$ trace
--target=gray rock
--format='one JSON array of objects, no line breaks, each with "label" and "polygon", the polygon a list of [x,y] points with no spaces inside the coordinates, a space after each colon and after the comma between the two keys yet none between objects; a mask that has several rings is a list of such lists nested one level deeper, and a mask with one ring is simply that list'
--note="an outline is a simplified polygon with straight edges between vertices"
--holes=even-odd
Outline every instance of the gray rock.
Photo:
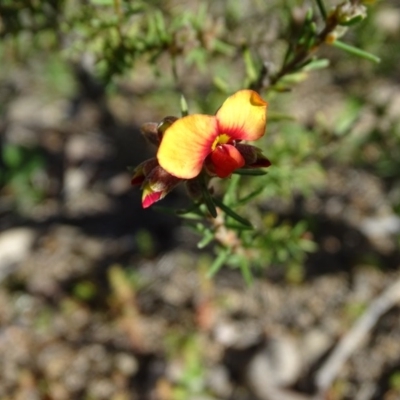
[{"label": "gray rock", "polygon": [[9,274],[12,272],[14,267],[28,256],[32,247],[36,237],[36,233],[34,230],[27,228],[15,228],[6,231],[0,234],[0,282]]}]

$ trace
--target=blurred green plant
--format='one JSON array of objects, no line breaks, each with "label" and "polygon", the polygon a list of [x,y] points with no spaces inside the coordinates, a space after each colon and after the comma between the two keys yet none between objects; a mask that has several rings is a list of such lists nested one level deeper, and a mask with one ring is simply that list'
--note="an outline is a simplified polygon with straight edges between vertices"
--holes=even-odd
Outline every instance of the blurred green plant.
[{"label": "blurred green plant", "polygon": [[22,209],[38,203],[43,199],[44,193],[40,186],[35,184],[35,177],[43,171],[45,163],[38,149],[31,149],[21,146],[6,143],[2,146],[0,155],[4,168],[0,169],[0,185],[8,196],[15,201],[15,206]]},{"label": "blurred green plant", "polygon": [[75,297],[79,300],[86,302],[88,302],[92,300],[96,297],[97,293],[97,289],[95,284],[91,281],[87,280],[83,280],[78,282],[77,282],[73,288],[73,293]]},{"label": "blurred green plant", "polygon": [[165,346],[168,352],[167,356],[171,363],[175,364],[177,368],[175,380],[172,385],[171,398],[178,400],[183,400],[197,396],[206,395],[206,375],[207,369],[204,363],[204,355],[201,344],[202,337],[192,332],[190,335],[182,336],[182,333],[172,331],[166,339]]},{"label": "blurred green plant", "polygon": [[389,377],[390,386],[393,392],[393,398],[397,392],[397,396],[400,392],[400,371],[398,370],[391,374],[390,379]]},{"label": "blurred green plant", "polygon": [[[217,105],[226,94],[245,88],[256,90],[272,104],[299,83],[304,82],[313,71],[331,67],[330,60],[318,52],[324,48],[333,47],[352,56],[378,63],[379,59],[361,47],[371,43],[368,28],[363,31],[364,39],[354,45],[344,41],[344,35],[363,23],[368,16],[366,4],[372,1],[350,0],[335,3],[329,10],[328,1],[320,0],[299,6],[298,2],[291,0],[285,2],[273,1],[266,4],[255,1],[245,10],[240,2],[199,2],[176,4],[172,1],[93,0],[81,3],[73,0],[37,1],[6,1],[1,2],[0,54],[16,61],[29,59],[32,49],[54,50],[60,48],[66,60],[87,65],[87,59],[93,72],[107,88],[116,88],[120,76],[135,75],[136,69],[145,66],[152,71],[158,87],[154,103],[165,108],[165,98],[178,92],[189,93],[187,74],[193,77],[192,87],[207,92],[206,96],[190,94],[203,113],[213,114]],[[334,156],[351,158],[359,148],[360,140],[347,134],[356,121],[360,105],[356,99],[348,101],[347,113],[330,132],[303,128],[291,115],[269,110],[268,136],[262,142],[273,165],[265,175],[260,171],[237,171],[228,182],[212,182],[202,188],[202,200],[187,209],[178,212],[200,236],[199,248],[213,246],[216,261],[210,266],[210,275],[214,274],[224,265],[240,268],[246,280],[251,281],[252,270],[272,264],[292,265],[290,276],[296,281],[302,275],[299,268],[307,253],[316,250],[305,221],[294,222],[278,217],[271,211],[270,201],[290,199],[294,194],[309,195],[323,182],[323,162]],[[384,156],[386,149],[382,149],[382,156],[376,166],[388,174],[393,173],[393,163],[388,164]],[[376,132],[372,132],[367,140],[380,147]],[[181,103],[181,116],[188,114],[188,105],[184,99]],[[3,180],[13,182],[21,165]],[[25,190],[31,191],[29,175],[25,173]],[[151,242],[142,251],[151,252]],[[343,150],[343,142],[350,145]]]}]

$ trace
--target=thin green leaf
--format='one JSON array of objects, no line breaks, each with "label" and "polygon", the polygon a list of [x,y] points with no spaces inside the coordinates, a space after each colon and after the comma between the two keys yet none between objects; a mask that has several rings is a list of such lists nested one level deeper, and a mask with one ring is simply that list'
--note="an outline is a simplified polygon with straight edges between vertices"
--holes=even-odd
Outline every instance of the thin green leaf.
[{"label": "thin green leaf", "polygon": [[246,258],[242,258],[240,261],[240,267],[242,275],[245,281],[248,286],[251,286],[253,282],[253,276],[250,269],[249,262]]},{"label": "thin green leaf", "polygon": [[216,88],[222,92],[226,94],[230,92],[230,87],[228,82],[221,77],[217,76],[213,78],[213,83]]},{"label": "thin green leaf", "polygon": [[255,176],[259,176],[266,175],[268,172],[264,170],[258,169],[237,169],[232,173],[238,175]]},{"label": "thin green leaf", "polygon": [[235,52],[236,47],[232,45],[222,41],[216,38],[214,38],[213,43],[213,47],[214,51],[221,53],[228,56],[233,56]]},{"label": "thin green leaf", "polygon": [[[204,219],[200,211],[196,212],[196,208],[192,208],[181,210],[176,210],[168,207],[157,205],[154,206],[152,206],[153,210],[166,214],[171,215],[178,216],[185,219],[196,220],[202,220]],[[198,207],[198,205],[195,206]]]},{"label": "thin green leaf", "polygon": [[326,68],[330,65],[330,61],[327,59],[316,59],[312,60],[308,63],[301,69],[304,71],[311,71]]},{"label": "thin green leaf", "polygon": [[309,28],[314,37],[313,39],[315,39],[315,36],[317,32],[317,26],[315,22],[311,22],[309,26]]},{"label": "thin green leaf", "polygon": [[316,0],[317,5],[323,19],[326,20],[327,18],[327,14],[323,0]]},{"label": "thin green leaf", "polygon": [[197,246],[199,249],[203,249],[205,247],[210,243],[212,242],[214,238],[214,233],[211,231],[209,230],[205,232],[204,235],[203,239],[199,242],[198,242]]},{"label": "thin green leaf", "polygon": [[254,227],[252,226],[248,226],[240,225],[233,223],[225,223],[225,227],[238,231],[247,231],[254,230]]},{"label": "thin green leaf", "polygon": [[313,9],[311,8],[309,8],[306,13],[305,21],[305,25],[306,25],[311,22],[312,22],[313,18]]},{"label": "thin green leaf", "polygon": [[91,0],[91,3],[95,5],[98,5],[109,6],[113,5],[113,1],[115,0]]},{"label": "thin green leaf", "polygon": [[161,11],[158,10],[155,14],[154,19],[155,17],[155,23],[159,36],[160,39],[164,42],[168,42],[168,35],[167,30],[165,24],[164,17]]},{"label": "thin green leaf", "polygon": [[208,6],[205,2],[201,2],[195,15],[195,18],[192,23],[195,28],[200,31],[202,30],[205,24],[205,21],[207,17],[208,13]]},{"label": "thin green leaf", "polygon": [[216,218],[217,217],[217,213],[213,198],[211,196],[206,185],[205,186],[204,180],[201,184],[201,189],[204,201],[205,204],[209,212],[213,218]]},{"label": "thin green leaf", "polygon": [[193,213],[198,215],[202,215],[200,209],[200,207],[201,203],[193,203],[193,205],[192,206],[185,209],[181,209],[176,211],[177,215],[183,215]]},{"label": "thin green leaf", "polygon": [[214,202],[219,208],[220,208],[229,216],[235,220],[243,225],[251,228],[253,227],[251,223],[246,219],[242,217],[236,213],[230,208],[223,203],[223,202],[216,198],[215,197]]},{"label": "thin green leaf", "polygon": [[337,40],[332,43],[333,46],[342,50],[348,52],[348,53],[358,57],[363,58],[376,63],[380,63],[380,58],[372,54],[360,49],[353,46],[347,44],[338,40]]},{"label": "thin green leaf", "polygon": [[280,81],[280,85],[284,85],[281,89],[278,84],[278,87],[275,89],[279,90],[288,91],[293,84],[297,84],[302,82],[306,80],[308,76],[306,72],[302,71],[298,71],[300,72],[289,73],[283,76]]},{"label": "thin green leaf", "polygon": [[306,49],[311,49],[314,45],[316,41],[316,26],[314,22],[310,21],[306,22],[304,33],[300,39],[299,38],[298,44],[305,48]]},{"label": "thin green leaf", "polygon": [[230,249],[223,249],[219,254],[212,264],[206,275],[209,278],[213,277],[219,270],[227,260],[229,258],[231,251]]},{"label": "thin green leaf", "polygon": [[205,199],[205,203],[209,212],[213,218],[216,218],[217,216],[217,212],[215,206],[211,197],[212,196],[206,196]]},{"label": "thin green leaf", "polygon": [[237,205],[240,205],[245,204],[262,193],[265,188],[266,187],[262,186],[260,187],[249,194],[238,201]]},{"label": "thin green leaf", "polygon": [[154,19],[152,15],[149,15],[148,20],[147,34],[146,35],[145,42],[146,46],[152,46],[155,42],[156,44],[158,40],[157,28],[155,18]]},{"label": "thin green leaf", "polygon": [[237,199],[237,190],[240,179],[240,175],[233,175],[229,181],[229,184],[225,194],[222,201],[229,205],[234,203]]},{"label": "thin green leaf", "polygon": [[181,114],[183,118],[189,114],[188,109],[188,105],[186,100],[183,94],[182,93],[180,100]]},{"label": "thin green leaf", "polygon": [[352,26],[359,23],[360,22],[365,19],[366,16],[364,15],[359,15],[345,22],[341,22],[340,25],[345,26]]},{"label": "thin green leaf", "polygon": [[270,112],[268,114],[268,121],[269,123],[277,121],[286,121],[284,120],[291,121],[296,121],[296,119],[294,116],[282,113]]},{"label": "thin green leaf", "polygon": [[254,60],[249,48],[245,48],[243,52],[243,54],[246,70],[246,74],[249,81],[250,82],[255,82],[257,79],[258,75],[258,71]]},{"label": "thin green leaf", "polygon": [[193,213],[189,213],[187,214],[179,215],[179,217],[186,220],[197,221],[204,221],[204,217],[201,216]]}]

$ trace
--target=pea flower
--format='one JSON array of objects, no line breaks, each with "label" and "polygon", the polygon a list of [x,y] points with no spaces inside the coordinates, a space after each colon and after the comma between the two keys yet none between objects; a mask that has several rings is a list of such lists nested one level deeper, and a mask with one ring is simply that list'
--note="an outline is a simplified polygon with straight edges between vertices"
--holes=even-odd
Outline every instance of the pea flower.
[{"label": "pea flower", "polygon": [[143,208],[148,208],[154,203],[162,199],[176,186],[181,182],[181,179],[174,177],[157,164],[158,162],[156,158],[152,158],[145,161],[140,164],[134,169],[131,181],[131,185],[141,185],[142,191],[142,204]]},{"label": "pea flower", "polygon": [[198,200],[201,194],[197,177],[203,169],[210,177],[217,176],[224,179],[229,176],[237,169],[267,167],[271,165],[270,161],[264,156],[259,148],[250,145],[239,143],[243,140],[253,141],[263,136],[265,131],[267,103],[253,90],[241,90],[228,98],[214,116],[195,114],[181,118],[167,117],[159,124],[153,123],[147,123],[141,126],[142,132],[147,139],[158,147],[157,157],[144,161],[134,169],[131,181],[132,185],[140,185],[143,191],[142,204],[145,209],[164,197],[176,186],[181,182],[185,181],[190,196]]},{"label": "pea flower", "polygon": [[[266,117],[267,103],[253,90],[242,90],[227,98],[215,116],[195,114],[178,119],[167,128],[163,136],[158,150],[157,157],[160,166],[172,175],[181,179],[191,179],[197,177],[204,165],[207,172],[222,178],[230,176],[236,169],[244,167],[266,167],[270,165],[269,161],[255,148],[247,147],[243,155],[244,149],[237,144],[242,140],[253,141],[258,139],[264,135],[266,124]],[[252,153],[252,163],[246,165],[246,156]]]}]

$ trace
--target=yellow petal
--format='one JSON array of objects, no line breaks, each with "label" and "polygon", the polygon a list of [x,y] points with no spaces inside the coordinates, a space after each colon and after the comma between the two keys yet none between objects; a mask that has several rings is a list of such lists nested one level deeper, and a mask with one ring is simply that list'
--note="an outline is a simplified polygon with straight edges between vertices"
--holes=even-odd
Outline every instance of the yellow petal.
[{"label": "yellow petal", "polygon": [[218,122],[219,132],[228,134],[232,139],[253,141],[258,139],[264,135],[266,124],[266,113],[268,104],[260,97],[258,93],[252,90],[242,90],[237,92],[226,100],[218,111],[216,115]]},{"label": "yellow petal", "polygon": [[216,117],[212,116],[194,114],[180,119],[173,123],[166,131],[162,139],[157,155],[158,162],[165,170],[176,177],[183,179],[190,179],[196,177],[200,172],[202,168],[204,160],[212,150],[212,145],[218,134]]}]

